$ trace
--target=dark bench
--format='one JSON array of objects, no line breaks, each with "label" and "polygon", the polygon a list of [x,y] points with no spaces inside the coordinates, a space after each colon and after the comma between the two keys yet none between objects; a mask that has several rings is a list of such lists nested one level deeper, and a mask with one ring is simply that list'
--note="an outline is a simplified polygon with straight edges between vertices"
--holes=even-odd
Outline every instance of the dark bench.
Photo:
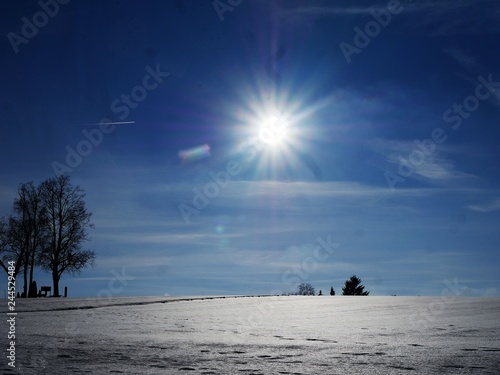
[{"label": "dark bench", "polygon": [[49,286],[42,286],[40,292],[41,290],[41,296],[43,297],[47,297],[47,292],[50,293],[51,293],[51,287]]}]

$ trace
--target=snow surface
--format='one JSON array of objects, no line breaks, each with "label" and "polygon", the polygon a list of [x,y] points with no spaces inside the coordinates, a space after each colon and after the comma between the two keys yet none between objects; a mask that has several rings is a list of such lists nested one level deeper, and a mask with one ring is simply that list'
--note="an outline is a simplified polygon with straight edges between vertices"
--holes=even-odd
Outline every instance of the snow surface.
[{"label": "snow surface", "polygon": [[[18,311],[16,329],[16,374],[65,374],[78,373],[101,374],[117,373],[130,374],[430,374],[500,374],[500,298],[410,297],[273,296],[269,297],[219,298],[196,297],[178,298],[152,297],[93,299],[57,299],[17,300]],[[2,364],[3,373],[11,373],[5,355]],[[2,336],[6,345],[7,326],[4,320]],[[7,304],[4,299],[4,312]]]}]

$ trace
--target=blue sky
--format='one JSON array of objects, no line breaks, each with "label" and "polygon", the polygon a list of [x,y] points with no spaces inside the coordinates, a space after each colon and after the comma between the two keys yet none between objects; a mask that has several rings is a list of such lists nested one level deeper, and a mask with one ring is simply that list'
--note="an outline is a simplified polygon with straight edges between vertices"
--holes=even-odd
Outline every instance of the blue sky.
[{"label": "blue sky", "polygon": [[[248,294],[294,291],[296,282],[310,282],[318,290],[340,289],[345,279],[356,273],[373,295],[441,295],[448,282],[459,283],[462,295],[500,295],[498,244],[500,240],[499,118],[500,110],[500,7],[496,1],[235,1],[188,1],[74,1],[56,3],[31,1],[1,4],[1,128],[0,215],[9,215],[19,182],[40,182],[62,171],[87,192],[86,201],[96,228],[90,231],[92,241],[86,245],[97,253],[96,267],[85,269],[78,277],[64,276],[61,282],[73,296]],[[35,274],[39,285],[51,283],[49,275],[40,270]],[[181,158],[178,153],[198,147],[200,151]],[[319,247],[320,241],[330,241],[329,252]],[[100,125],[109,121],[124,124]]]}]

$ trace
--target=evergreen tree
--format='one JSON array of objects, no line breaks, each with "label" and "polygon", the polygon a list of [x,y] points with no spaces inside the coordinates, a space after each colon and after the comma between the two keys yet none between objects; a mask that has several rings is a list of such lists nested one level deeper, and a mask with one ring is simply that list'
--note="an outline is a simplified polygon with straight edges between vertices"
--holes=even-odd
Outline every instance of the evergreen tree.
[{"label": "evergreen tree", "polygon": [[318,295],[321,296],[323,295],[321,290],[320,290]]},{"label": "evergreen tree", "polygon": [[361,283],[361,279],[353,275],[351,278],[345,281],[345,284],[342,289],[343,292],[342,295],[361,295],[365,296],[369,295],[369,291],[364,291],[364,287]]},{"label": "evergreen tree", "polygon": [[335,294],[334,288],[332,287],[331,286],[330,295],[332,296],[336,295]]},{"label": "evergreen tree", "polygon": [[30,286],[28,294],[28,298],[36,298],[38,295],[37,285],[36,281],[33,280],[30,285]]}]

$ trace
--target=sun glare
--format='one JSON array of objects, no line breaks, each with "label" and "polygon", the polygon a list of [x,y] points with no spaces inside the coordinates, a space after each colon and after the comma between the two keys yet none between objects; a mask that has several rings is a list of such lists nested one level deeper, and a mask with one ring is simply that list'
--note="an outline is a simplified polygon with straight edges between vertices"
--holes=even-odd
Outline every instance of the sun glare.
[{"label": "sun glare", "polygon": [[243,156],[245,161],[252,165],[251,169],[255,178],[272,179],[281,179],[294,178],[300,175],[308,176],[317,172],[311,170],[313,162],[308,154],[313,140],[318,137],[313,119],[316,112],[324,106],[327,102],[310,102],[310,97],[315,92],[306,90],[294,90],[284,87],[280,90],[257,79],[257,85],[240,88],[241,92],[235,96],[236,102],[228,102],[235,116],[234,121],[239,126],[234,127],[239,141],[232,151]]},{"label": "sun glare", "polygon": [[264,120],[259,129],[258,138],[260,142],[273,148],[280,145],[287,143],[288,128],[289,124],[286,116],[279,114],[280,115],[274,114]]}]

